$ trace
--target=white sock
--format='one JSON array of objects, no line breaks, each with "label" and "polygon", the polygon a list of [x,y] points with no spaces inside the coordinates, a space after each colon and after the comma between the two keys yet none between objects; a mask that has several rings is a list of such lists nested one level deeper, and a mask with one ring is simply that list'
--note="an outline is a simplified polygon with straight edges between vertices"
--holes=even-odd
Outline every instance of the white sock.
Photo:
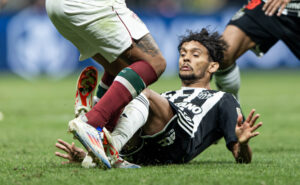
[{"label": "white sock", "polygon": [[129,140],[135,133],[135,132],[145,124],[147,120],[149,112],[149,102],[147,98],[141,92],[141,94],[131,101],[125,108],[114,130],[111,135],[112,137],[112,143],[117,150],[119,152],[122,148]]},{"label": "white sock", "polygon": [[227,92],[233,94],[236,98],[238,101],[238,93],[240,86],[240,76],[239,67],[235,64],[232,65],[226,69],[222,70],[219,70],[219,71],[215,73],[215,82],[219,90]]}]

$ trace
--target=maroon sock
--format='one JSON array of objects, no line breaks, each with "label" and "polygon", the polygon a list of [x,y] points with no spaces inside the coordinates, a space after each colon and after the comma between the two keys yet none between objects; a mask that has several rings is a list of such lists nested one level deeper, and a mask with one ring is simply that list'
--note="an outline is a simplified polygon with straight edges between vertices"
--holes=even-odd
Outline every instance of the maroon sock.
[{"label": "maroon sock", "polygon": [[[87,119],[89,124],[95,127],[104,127],[116,112],[119,112],[148,85],[152,83],[157,80],[157,76],[154,70],[151,65],[146,62],[142,61],[138,61],[126,68],[121,71],[116,78],[108,90],[96,105],[92,109],[91,111],[86,114]],[[132,86],[135,92],[134,94],[132,90]],[[145,84],[142,88],[141,84]],[[128,87],[127,83],[131,84]],[[125,78],[126,83],[123,82]]]},{"label": "maroon sock", "polygon": [[124,109],[119,110],[121,111],[115,113],[115,114],[112,115],[112,117],[109,122],[105,125],[106,129],[110,131],[111,133],[117,124],[121,114],[122,114],[122,113]]},{"label": "maroon sock", "polygon": [[113,81],[115,77],[116,76],[114,76],[110,74],[106,71],[104,71],[104,73],[101,79],[101,80],[105,85],[109,87],[113,82]]}]

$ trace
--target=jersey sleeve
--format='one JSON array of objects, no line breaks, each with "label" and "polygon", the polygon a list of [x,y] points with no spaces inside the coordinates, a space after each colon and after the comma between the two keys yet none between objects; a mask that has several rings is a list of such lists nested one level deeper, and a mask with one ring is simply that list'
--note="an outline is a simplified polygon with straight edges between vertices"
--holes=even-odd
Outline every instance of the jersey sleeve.
[{"label": "jersey sleeve", "polygon": [[226,143],[226,145],[229,150],[231,150],[230,145],[231,147],[230,143],[236,142],[239,140],[238,139],[235,133],[235,129],[237,122],[238,112],[241,112],[239,103],[237,101],[231,94],[227,93],[225,93],[225,94],[221,100],[219,106],[219,120],[220,126],[224,136]]}]

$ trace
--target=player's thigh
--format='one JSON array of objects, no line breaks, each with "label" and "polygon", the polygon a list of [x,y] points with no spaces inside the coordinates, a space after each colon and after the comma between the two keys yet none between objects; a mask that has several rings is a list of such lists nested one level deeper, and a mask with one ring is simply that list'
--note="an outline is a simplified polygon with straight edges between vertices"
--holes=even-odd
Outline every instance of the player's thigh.
[{"label": "player's thigh", "polygon": [[167,99],[163,97],[159,94],[149,89],[147,89],[143,91],[143,95],[144,93],[148,99],[150,103],[150,107],[148,120],[143,128],[143,132],[148,135],[152,135],[162,130],[171,119],[174,115],[173,110],[169,103]]},{"label": "player's thigh", "polygon": [[228,67],[234,63],[237,58],[238,58],[248,50],[255,46],[255,41],[254,43],[248,35],[242,30],[238,27],[234,25],[228,25],[225,30],[223,34],[223,39],[227,42],[228,46],[228,48],[224,54],[224,62],[225,63],[221,64],[221,69],[227,68]]},{"label": "player's thigh", "polygon": [[300,19],[299,17],[289,16],[280,16],[282,17],[277,17],[278,23],[278,24],[281,29],[281,39],[289,48],[300,61]]},{"label": "player's thigh", "polygon": [[[53,24],[62,36],[71,42],[76,46],[80,53],[80,59],[83,60],[93,56],[96,52],[95,47],[86,38],[86,33],[83,27],[85,26],[80,26],[84,20],[84,16],[82,11],[79,11],[83,9],[82,4],[78,3],[76,5],[75,1],[59,0],[46,0],[46,7],[47,13],[49,17]],[[71,11],[77,11],[78,10],[77,14]]]},{"label": "player's thigh", "polygon": [[137,61],[145,61],[150,63],[150,64],[154,69],[158,75],[159,76],[164,70],[166,66],[166,64],[165,60],[160,51],[155,41],[152,36],[149,33],[137,41],[133,41],[132,45],[119,56],[115,61],[111,62],[110,62],[103,56],[99,53],[98,53],[92,58],[94,59],[104,67],[106,71],[115,76],[116,75],[124,68]]},{"label": "player's thigh", "polygon": [[125,62],[129,65],[137,61],[145,61],[150,63],[159,76],[165,69],[166,63],[156,43],[150,34],[148,29],[144,23],[140,20],[136,14],[126,7],[126,5],[121,3],[121,4],[116,3],[111,9],[103,10],[111,16],[103,17],[92,24],[88,25],[87,32],[86,36],[87,40],[94,41],[93,43],[98,49],[98,53],[104,57],[111,65],[109,66],[118,66],[119,63]]}]

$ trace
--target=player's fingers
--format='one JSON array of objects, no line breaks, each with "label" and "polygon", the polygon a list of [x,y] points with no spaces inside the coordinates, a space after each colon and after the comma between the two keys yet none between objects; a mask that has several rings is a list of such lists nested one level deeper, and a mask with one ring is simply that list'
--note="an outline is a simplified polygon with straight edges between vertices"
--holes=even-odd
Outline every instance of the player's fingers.
[{"label": "player's fingers", "polygon": [[251,128],[252,127],[260,116],[260,114],[256,114],[251,120],[250,123]]},{"label": "player's fingers", "polygon": [[281,0],[274,0],[270,2],[266,10],[265,11],[265,15],[270,16],[272,11],[274,8],[274,7],[278,6],[276,5],[281,3]]},{"label": "player's fingers", "polygon": [[74,154],[75,155],[79,154],[81,149],[81,148],[76,147],[73,141],[72,146],[72,151]]},{"label": "player's fingers", "polygon": [[71,158],[69,155],[60,153],[61,152],[55,152],[55,155],[62,158],[70,160]]},{"label": "player's fingers", "polygon": [[61,139],[58,139],[58,142],[63,145],[67,147],[70,147],[70,144]]},{"label": "player's fingers", "polygon": [[60,149],[66,151],[64,152],[70,153],[70,150],[63,145],[59,143],[56,143],[55,146]]},{"label": "player's fingers", "polygon": [[72,146],[68,143],[63,141],[64,145],[68,150],[70,153],[72,150]]},{"label": "player's fingers", "polygon": [[74,151],[75,147],[74,149],[75,145],[73,141],[70,147],[71,152],[75,152]]},{"label": "player's fingers", "polygon": [[69,143],[61,139],[57,139],[59,140],[57,141],[63,145],[67,146],[71,146]]},{"label": "player's fingers", "polygon": [[288,3],[283,3],[285,4],[282,4],[277,14],[277,16],[281,16],[281,15],[287,4]]},{"label": "player's fingers", "polygon": [[265,11],[265,15],[269,15],[272,10],[277,2],[278,2],[278,0],[274,0],[270,2],[269,2],[268,6]]},{"label": "player's fingers", "polygon": [[268,16],[270,16],[274,15],[274,13],[278,10],[281,5],[282,2],[278,1],[280,2],[275,3],[274,5],[268,14]]},{"label": "player's fingers", "polygon": [[248,116],[246,120],[246,122],[250,122],[252,118],[255,111],[255,109],[252,109]]},{"label": "player's fingers", "polygon": [[73,151],[79,152],[81,149],[81,148],[74,146],[73,149]]},{"label": "player's fingers", "polygon": [[261,133],[257,132],[255,132],[251,134],[250,138],[252,138],[259,135]]},{"label": "player's fingers", "polygon": [[61,165],[72,163],[69,161],[64,161],[60,163],[63,164]]},{"label": "player's fingers", "polygon": [[272,1],[273,3],[273,0],[267,0],[264,5],[262,9],[264,11],[266,11],[270,5]]},{"label": "player's fingers", "polygon": [[262,124],[264,123],[260,122],[251,128],[251,132],[255,131],[257,129],[262,126]]}]

